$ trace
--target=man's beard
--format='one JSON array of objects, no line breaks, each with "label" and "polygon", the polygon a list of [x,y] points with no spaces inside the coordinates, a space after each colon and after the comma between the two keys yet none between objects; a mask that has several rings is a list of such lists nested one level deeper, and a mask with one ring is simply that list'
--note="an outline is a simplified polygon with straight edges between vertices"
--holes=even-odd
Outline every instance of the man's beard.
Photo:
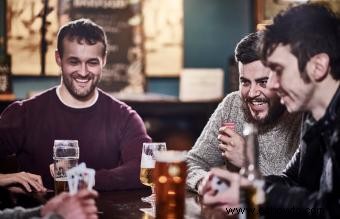
[{"label": "man's beard", "polygon": [[278,120],[281,115],[283,114],[286,109],[282,104],[280,104],[279,99],[273,99],[269,101],[267,101],[268,107],[268,111],[267,115],[263,118],[254,118],[249,108],[248,103],[249,100],[242,100],[242,110],[244,111],[245,117],[246,122],[252,123],[260,125],[266,125],[272,123],[273,123]]},{"label": "man's beard", "polygon": [[[99,82],[100,78],[98,75],[96,78],[96,76],[92,74],[88,74],[86,77],[82,77],[82,76],[76,74],[66,75],[63,74],[63,78],[62,79],[65,86],[70,94],[76,99],[81,100],[85,100],[89,98],[94,91],[97,86]],[[73,84],[75,79],[73,78],[78,78],[76,77],[83,79],[89,79],[90,83],[91,81],[90,87],[85,90],[81,90],[77,89],[75,85]]]}]

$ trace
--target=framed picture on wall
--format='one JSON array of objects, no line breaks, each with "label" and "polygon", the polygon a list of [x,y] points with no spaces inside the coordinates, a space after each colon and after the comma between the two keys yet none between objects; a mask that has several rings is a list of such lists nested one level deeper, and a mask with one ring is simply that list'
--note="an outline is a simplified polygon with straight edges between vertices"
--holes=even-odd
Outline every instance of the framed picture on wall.
[{"label": "framed picture on wall", "polygon": [[[41,39],[42,17],[44,9],[44,1],[26,0],[7,0],[7,6],[6,10],[7,20],[7,46],[8,52],[11,56],[12,60],[11,70],[13,75],[33,75],[37,76],[41,74]],[[54,53],[56,46],[56,37],[59,26],[59,23],[57,13],[57,6],[58,0],[48,0],[49,13],[46,17],[46,23],[48,23],[45,36],[46,36],[47,45],[46,62],[46,75],[57,75],[59,74],[57,65],[54,58]]]},{"label": "framed picture on wall", "polygon": [[143,0],[143,27],[145,39],[144,45],[145,51],[145,71],[147,76],[152,77],[178,77],[183,67],[183,0]]},{"label": "framed picture on wall", "polygon": [[273,19],[279,12],[288,8],[294,6],[308,2],[311,3],[320,3],[328,5],[334,12],[339,13],[340,11],[340,0],[286,0],[255,0],[255,11],[256,29],[263,29],[265,25],[271,24]]}]

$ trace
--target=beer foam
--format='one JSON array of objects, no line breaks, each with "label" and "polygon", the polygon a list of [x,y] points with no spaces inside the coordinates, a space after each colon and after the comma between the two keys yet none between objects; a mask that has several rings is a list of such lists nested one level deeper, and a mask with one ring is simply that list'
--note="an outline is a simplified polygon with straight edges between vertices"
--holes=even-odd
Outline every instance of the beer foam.
[{"label": "beer foam", "polygon": [[151,157],[153,156],[148,156],[144,154],[142,154],[141,163],[141,168],[154,168],[155,166],[155,160]]},{"label": "beer foam", "polygon": [[166,151],[158,151],[155,153],[156,161],[161,162],[165,162],[169,163],[174,162],[181,162],[186,160],[187,151],[181,151],[170,150]]}]

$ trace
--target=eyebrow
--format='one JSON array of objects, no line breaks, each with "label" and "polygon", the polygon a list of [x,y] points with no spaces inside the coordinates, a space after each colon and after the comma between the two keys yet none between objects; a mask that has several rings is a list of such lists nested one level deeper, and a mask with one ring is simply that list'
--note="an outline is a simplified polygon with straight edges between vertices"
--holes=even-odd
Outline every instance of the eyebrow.
[{"label": "eyebrow", "polygon": [[271,69],[274,69],[278,67],[280,67],[282,66],[278,63],[274,62],[270,62],[266,65]]},{"label": "eyebrow", "polygon": [[255,79],[255,83],[256,81],[257,83],[265,80],[268,80],[269,77],[267,76],[265,77],[263,77]]},{"label": "eyebrow", "polygon": [[[263,77],[255,79],[255,83],[256,81],[257,83],[265,80],[269,80],[267,79],[270,77],[267,76]],[[251,81],[249,79],[242,77],[240,77],[240,81]]]}]

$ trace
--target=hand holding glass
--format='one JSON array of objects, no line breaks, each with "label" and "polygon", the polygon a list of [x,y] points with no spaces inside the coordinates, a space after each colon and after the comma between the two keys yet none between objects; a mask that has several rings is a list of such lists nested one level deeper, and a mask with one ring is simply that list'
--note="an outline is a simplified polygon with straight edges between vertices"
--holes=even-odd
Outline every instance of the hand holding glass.
[{"label": "hand holding glass", "polygon": [[166,143],[162,142],[163,143],[143,143],[142,153],[141,158],[141,163],[140,180],[144,185],[149,186],[152,188],[152,193],[150,196],[142,198],[142,201],[147,202],[154,202],[155,200],[154,188],[153,171],[155,167],[156,160],[155,159],[155,152],[160,151],[165,151],[166,149]]}]

